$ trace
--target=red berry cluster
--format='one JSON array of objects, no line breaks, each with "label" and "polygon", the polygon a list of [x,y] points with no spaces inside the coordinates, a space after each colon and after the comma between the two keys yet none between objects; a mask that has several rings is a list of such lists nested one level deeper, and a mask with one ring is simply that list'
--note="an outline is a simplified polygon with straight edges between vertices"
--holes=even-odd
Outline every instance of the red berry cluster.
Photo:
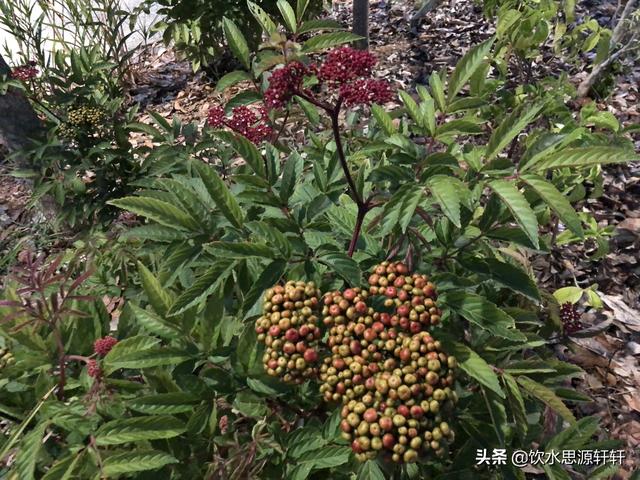
[{"label": "red berry cluster", "polygon": [[108,354],[111,350],[118,342],[116,338],[109,336],[105,336],[105,337],[98,339],[94,342],[94,352],[100,356],[104,356]]},{"label": "red berry cluster", "polygon": [[314,71],[298,61],[293,61],[273,72],[269,78],[269,85],[264,94],[264,99],[268,108],[279,108],[285,105],[295,94],[301,90],[304,77],[310,75]]},{"label": "red berry cluster", "polygon": [[576,305],[569,302],[562,304],[560,311],[560,317],[563,324],[563,328],[566,334],[571,334],[582,329],[584,327],[580,321],[581,315],[577,310]]},{"label": "red berry cluster", "polygon": [[340,86],[340,95],[347,106],[364,105],[369,105],[373,103],[383,104],[393,99],[393,92],[388,82],[384,80],[368,79],[360,79]]},{"label": "red berry cluster", "polygon": [[37,63],[32,61],[27,64],[17,67],[12,70],[11,75],[12,78],[23,81],[27,81],[32,79],[36,77],[39,72],[35,65]]},{"label": "red berry cluster", "polygon": [[258,340],[264,342],[266,349],[263,359],[265,370],[270,376],[280,376],[285,382],[298,384],[317,375],[318,343],[321,337],[321,332],[318,326],[319,319],[318,315],[319,297],[320,293],[313,282],[308,283],[289,281],[283,286],[278,284],[266,292],[263,307],[263,314],[256,322],[255,328],[258,335]]},{"label": "red berry cluster", "polygon": [[376,59],[371,53],[357,50],[350,47],[340,47],[329,52],[320,66],[314,65],[306,66],[297,61],[292,62],[274,71],[269,79],[269,85],[264,95],[267,108],[279,108],[283,106],[297,93],[313,99],[314,95],[309,89],[303,89],[303,83],[304,77],[316,76],[321,85],[325,84],[327,88],[326,93],[330,96],[336,95],[343,100],[347,106],[366,105],[373,103],[385,103],[394,97],[388,81],[369,78],[376,63]]},{"label": "red berry cluster", "polygon": [[99,365],[97,361],[93,359],[92,359],[87,362],[88,375],[91,377],[95,378],[99,378],[102,374],[102,370]]},{"label": "red berry cluster", "polygon": [[255,144],[259,143],[272,134],[272,129],[268,124],[268,113],[264,107],[251,108],[247,106],[240,106],[233,108],[231,117],[227,117],[225,112],[222,107],[217,106],[210,109],[208,115],[208,124],[215,128],[227,127],[245,137]]},{"label": "red berry cluster", "polygon": [[344,83],[362,77],[370,77],[373,68],[377,63],[376,59],[370,52],[366,51],[357,50],[350,47],[342,47],[335,49],[328,53],[324,61],[319,70],[319,79],[323,81],[340,83]]}]

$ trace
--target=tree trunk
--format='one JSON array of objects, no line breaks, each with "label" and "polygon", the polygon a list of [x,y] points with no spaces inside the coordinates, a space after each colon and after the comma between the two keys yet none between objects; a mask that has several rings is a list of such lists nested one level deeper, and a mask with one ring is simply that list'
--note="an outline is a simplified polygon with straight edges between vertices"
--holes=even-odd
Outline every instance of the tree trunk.
[{"label": "tree trunk", "polygon": [[[42,132],[42,125],[37,115],[28,100],[20,91],[10,87],[5,95],[0,95],[0,147],[11,152],[26,146],[29,144],[29,139],[35,137]],[[11,70],[1,55],[0,58],[0,75],[8,74]],[[0,163],[2,163],[2,157],[0,157]]]},{"label": "tree trunk", "polygon": [[353,0],[353,33],[365,38],[357,42],[356,43],[356,47],[363,50],[367,50],[369,47],[369,0]]}]

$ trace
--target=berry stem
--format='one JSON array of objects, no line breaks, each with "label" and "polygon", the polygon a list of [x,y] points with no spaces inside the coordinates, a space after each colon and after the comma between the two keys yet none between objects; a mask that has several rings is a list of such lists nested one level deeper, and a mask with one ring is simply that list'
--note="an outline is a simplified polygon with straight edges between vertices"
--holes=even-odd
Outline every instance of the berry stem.
[{"label": "berry stem", "polygon": [[366,205],[358,206],[358,212],[354,229],[351,240],[349,246],[347,256],[352,257],[356,247],[361,231],[364,219],[366,215],[369,210],[368,205],[364,204]]},{"label": "berry stem", "polygon": [[334,138],[339,159],[346,179],[348,184],[351,195],[359,208],[364,208],[368,210],[367,205],[360,196],[358,192],[347,162],[341,137],[338,117],[341,104],[339,101],[334,110],[329,112],[331,120]]}]

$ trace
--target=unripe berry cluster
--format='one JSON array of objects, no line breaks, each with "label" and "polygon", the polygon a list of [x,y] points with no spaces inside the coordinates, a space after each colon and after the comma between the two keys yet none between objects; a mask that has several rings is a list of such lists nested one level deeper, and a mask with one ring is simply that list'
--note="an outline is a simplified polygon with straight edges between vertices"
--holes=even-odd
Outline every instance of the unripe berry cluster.
[{"label": "unripe berry cluster", "polygon": [[263,359],[264,366],[268,375],[281,377],[284,382],[298,384],[317,375],[318,351],[318,343],[321,337],[318,312],[320,293],[313,282],[300,282],[288,281],[284,286],[277,285],[267,291],[264,298],[263,314],[256,322],[255,328],[258,335],[258,340],[264,343],[266,347]]},{"label": "unripe berry cluster", "polygon": [[1,370],[15,363],[15,358],[12,353],[8,348],[0,348],[0,370]]},{"label": "unripe berry cluster", "polygon": [[[323,324],[329,328],[327,342],[332,354],[325,358],[320,370],[321,391],[326,401],[343,401],[341,427],[344,437],[352,442],[352,448],[360,461],[375,457],[381,453],[393,462],[412,462],[431,451],[439,455],[444,454],[446,442],[453,440],[453,432],[447,423],[442,420],[444,414],[452,410],[456,397],[453,387],[456,359],[442,351],[442,346],[426,329],[440,322],[441,313],[435,304],[435,287],[425,275],[410,274],[405,264],[384,262],[375,267],[370,277],[368,291],[357,288],[327,294],[323,299]],[[378,296],[384,296],[381,307],[374,307]]]},{"label": "unripe berry cluster", "polygon": [[247,106],[240,106],[233,108],[232,114],[229,118],[222,107],[217,106],[210,109],[208,115],[208,124],[215,128],[226,127],[244,136],[252,142],[256,144],[261,142],[271,135],[273,131],[268,122],[268,113],[264,107],[251,108]]},{"label": "unripe berry cluster", "polygon": [[70,108],[67,112],[67,121],[62,124],[59,128],[59,132],[61,136],[70,139],[75,139],[81,136],[85,137],[88,135],[99,137],[103,137],[106,132],[106,123],[108,119],[108,115],[102,108],[85,105],[78,106],[80,107]]},{"label": "unripe berry cluster", "polygon": [[582,329],[583,326],[580,320],[582,315],[578,311],[576,305],[568,302],[561,305],[560,312],[560,317],[563,325],[564,333],[571,334]]},{"label": "unripe berry cluster", "polygon": [[15,79],[22,81],[27,81],[32,79],[36,77],[39,72],[37,68],[35,67],[36,63],[32,61],[25,65],[19,66],[12,70],[10,76]]}]

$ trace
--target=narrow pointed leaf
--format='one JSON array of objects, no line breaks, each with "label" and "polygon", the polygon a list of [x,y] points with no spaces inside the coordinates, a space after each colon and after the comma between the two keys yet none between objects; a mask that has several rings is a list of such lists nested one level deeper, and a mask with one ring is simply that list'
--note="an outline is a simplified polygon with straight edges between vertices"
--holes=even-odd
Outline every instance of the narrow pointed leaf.
[{"label": "narrow pointed leaf", "polygon": [[223,20],[223,28],[226,41],[234,55],[243,65],[246,69],[250,69],[250,53],[247,42],[242,33],[235,23],[231,20],[225,17]]},{"label": "narrow pointed leaf", "polygon": [[528,394],[538,399],[555,411],[565,420],[572,424],[576,422],[574,415],[557,395],[549,388],[525,376],[518,376],[517,381]]},{"label": "narrow pointed leaf", "polygon": [[457,64],[455,69],[448,82],[448,99],[450,103],[464,86],[464,85],[483,62],[485,58],[489,53],[494,42],[494,37],[470,49]]},{"label": "narrow pointed leaf", "polygon": [[197,221],[186,212],[175,206],[165,201],[154,198],[129,196],[120,199],[109,201],[108,203],[117,207],[147,218],[167,227],[182,228],[189,230],[199,230],[199,225]]},{"label": "narrow pointed leaf", "polygon": [[243,221],[243,213],[238,203],[229,190],[222,179],[218,175],[213,168],[201,162],[194,162],[193,164],[195,169],[202,180],[210,196],[225,217],[233,225],[238,228],[242,227]]},{"label": "narrow pointed leaf", "polygon": [[104,424],[95,432],[95,438],[97,446],[114,445],[140,441],[166,439],[175,437],[185,432],[186,430],[184,423],[172,416],[147,416],[125,419],[117,419]]},{"label": "narrow pointed leaf", "polygon": [[527,236],[535,247],[539,248],[538,227],[538,223],[534,212],[525,198],[513,184],[505,180],[495,180],[487,184],[502,200],[509,209],[516,220]]},{"label": "narrow pointed leaf", "polygon": [[112,455],[105,459],[102,468],[102,474],[109,476],[115,476],[129,473],[159,469],[169,464],[179,463],[176,458],[164,452],[156,450],[139,450],[141,451],[126,452]]},{"label": "narrow pointed leaf", "polygon": [[523,107],[523,111],[518,110],[507,116],[503,121],[499,127],[494,130],[489,140],[485,153],[486,160],[489,161],[496,157],[510,142],[518,136],[529,123],[535,119],[542,107],[539,103],[538,105],[530,105]]}]

